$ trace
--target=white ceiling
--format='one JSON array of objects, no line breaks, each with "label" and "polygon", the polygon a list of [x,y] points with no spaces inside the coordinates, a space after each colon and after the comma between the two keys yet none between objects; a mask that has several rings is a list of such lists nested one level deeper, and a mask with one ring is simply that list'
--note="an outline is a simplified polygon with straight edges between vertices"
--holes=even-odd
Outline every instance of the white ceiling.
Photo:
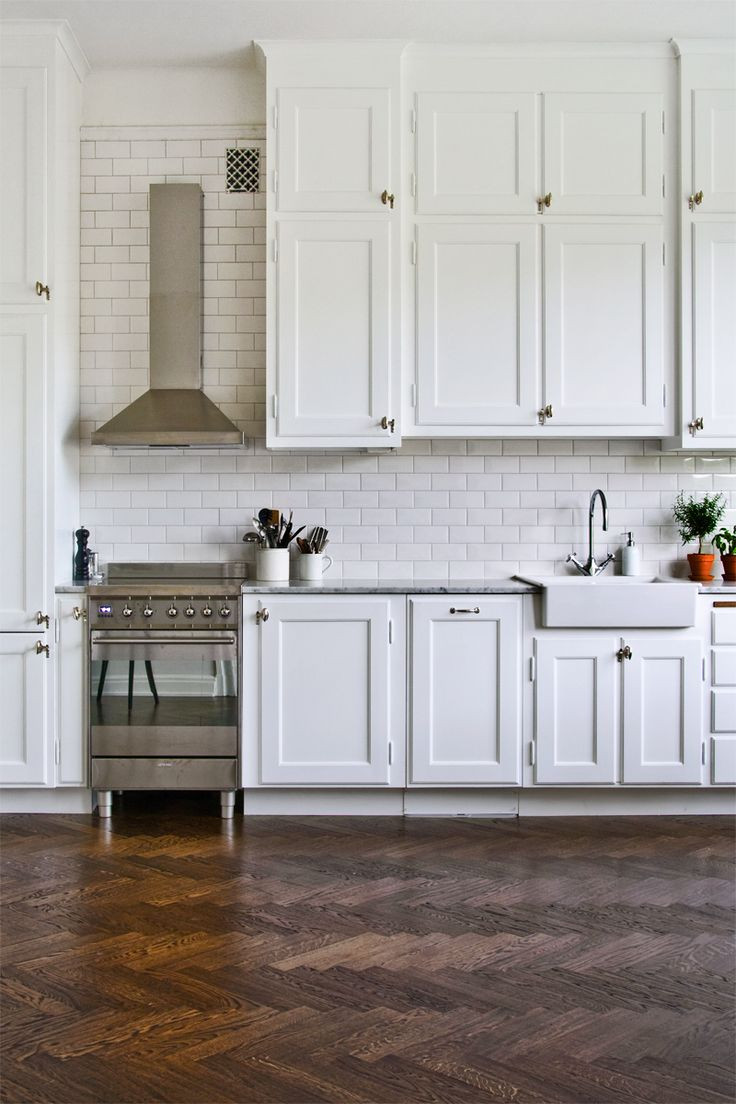
[{"label": "white ceiling", "polygon": [[736,5],[733,0],[0,0],[0,15],[6,19],[67,19],[94,69],[148,66],[239,65],[252,61],[251,41],[261,38],[326,39],[353,38],[394,38],[426,42],[591,41],[666,41],[672,36],[685,38],[736,37]]}]

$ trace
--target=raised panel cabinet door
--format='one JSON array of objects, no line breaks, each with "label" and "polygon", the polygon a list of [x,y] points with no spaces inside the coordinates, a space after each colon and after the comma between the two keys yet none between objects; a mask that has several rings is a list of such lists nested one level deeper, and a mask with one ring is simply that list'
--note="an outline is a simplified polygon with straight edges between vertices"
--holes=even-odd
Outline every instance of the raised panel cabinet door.
[{"label": "raised panel cabinet door", "polygon": [[531,93],[424,92],[417,94],[417,191],[416,210],[422,214],[459,214],[534,213],[536,197],[536,128],[535,95]]},{"label": "raised panel cabinet door", "polygon": [[662,230],[657,226],[608,223],[604,225],[547,225],[544,229],[544,403],[553,406],[554,424],[600,426],[615,425],[664,427],[663,368],[663,291]]},{"label": "raised panel cabinet door", "polygon": [[383,221],[318,221],[281,222],[278,228],[279,254],[277,277],[277,436],[309,439],[352,438],[375,445],[397,445],[399,435],[381,427],[382,417],[394,418],[391,408],[391,317],[390,226]]},{"label": "raised panel cabinet door", "polygon": [[86,680],[87,675],[86,648],[87,623],[85,618],[86,600],[83,594],[57,598],[58,645],[56,649],[56,737],[58,744],[56,781],[59,786],[85,786],[87,782],[87,724],[86,711],[87,703]]},{"label": "raised panel cabinet door", "polygon": [[692,193],[703,192],[703,199],[697,210],[704,213],[736,212],[736,89],[717,90],[696,90],[692,93],[693,115],[693,160]]},{"label": "raised panel cabinet door", "polygon": [[0,434],[0,514],[4,536],[0,543],[0,632],[36,632],[36,613],[52,613],[45,608],[46,596],[45,548],[46,540],[46,508],[44,483],[47,443],[45,373],[46,318],[40,313],[0,316],[0,411],[2,415],[2,430]]},{"label": "raised panel cabinet door", "polygon": [[534,725],[536,756],[535,783],[542,784],[610,785],[616,781],[617,726],[618,722],[616,638],[608,635],[568,633],[561,635],[535,637],[535,714]]},{"label": "raised panel cabinet door", "polygon": [[538,406],[538,299],[539,229],[532,225],[425,224],[418,227],[417,272],[417,422],[421,425],[534,425]]},{"label": "raised panel cabinet door", "polygon": [[454,596],[410,599],[411,631],[410,704],[410,782],[416,784],[471,785],[519,784],[520,772],[520,629],[521,603],[519,599],[461,594]]},{"label": "raised panel cabinet door", "polygon": [[282,599],[263,596],[269,616],[260,622],[261,694],[261,779],[264,784],[315,785],[386,785],[389,780],[390,713],[389,708],[389,600],[381,598],[331,596],[300,599],[295,596]]},{"label": "raised panel cabinet door", "polygon": [[39,303],[35,288],[35,281],[48,282],[46,242],[47,229],[46,160],[46,69],[39,67],[28,68],[3,65],[0,69],[0,131],[3,149],[0,161],[0,303]]},{"label": "raised panel cabinet door", "polygon": [[276,203],[278,211],[359,212],[384,212],[389,209],[380,201],[383,190],[396,191],[391,176],[390,151],[390,89],[384,88],[279,88],[277,94],[278,121],[277,134],[277,178]]},{"label": "raised panel cabinet door", "polygon": [[546,93],[544,97],[544,193],[551,193],[550,214],[602,214],[649,215],[661,213],[663,206],[663,170],[662,98],[659,94],[637,93]]},{"label": "raised panel cabinet door", "polygon": [[702,777],[702,650],[700,640],[692,638],[676,639],[669,635],[631,635],[626,638],[632,652],[631,659],[622,661],[623,689],[623,782],[653,784],[700,784]]},{"label": "raised panel cabinet door", "polygon": [[49,634],[11,633],[0,633],[0,785],[44,786],[48,783],[47,726],[47,693],[50,662],[44,652],[37,652],[36,642],[49,645]]},{"label": "raised panel cabinet door", "polygon": [[694,418],[703,418],[703,429],[698,431],[698,440],[710,437],[736,437],[736,284],[736,223],[698,221],[693,227],[693,288]]}]

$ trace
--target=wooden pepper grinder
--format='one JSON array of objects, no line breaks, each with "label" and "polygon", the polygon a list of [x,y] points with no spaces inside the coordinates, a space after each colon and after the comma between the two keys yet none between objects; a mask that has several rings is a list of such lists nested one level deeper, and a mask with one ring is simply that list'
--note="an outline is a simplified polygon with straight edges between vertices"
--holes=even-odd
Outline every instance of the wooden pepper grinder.
[{"label": "wooden pepper grinder", "polygon": [[74,532],[77,544],[77,549],[74,558],[74,563],[73,582],[88,582],[89,578],[89,558],[88,543],[90,532],[83,527]]}]

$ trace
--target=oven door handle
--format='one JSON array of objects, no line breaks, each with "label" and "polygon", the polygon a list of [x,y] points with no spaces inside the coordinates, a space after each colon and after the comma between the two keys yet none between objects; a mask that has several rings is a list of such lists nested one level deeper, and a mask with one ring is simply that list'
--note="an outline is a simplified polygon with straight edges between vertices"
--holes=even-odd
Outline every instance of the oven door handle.
[{"label": "oven door handle", "polygon": [[231,646],[237,642],[235,637],[199,639],[172,637],[148,637],[144,639],[133,637],[100,637],[92,634],[91,641],[92,645],[135,645],[139,646],[154,645],[175,645],[210,646],[214,645]]}]

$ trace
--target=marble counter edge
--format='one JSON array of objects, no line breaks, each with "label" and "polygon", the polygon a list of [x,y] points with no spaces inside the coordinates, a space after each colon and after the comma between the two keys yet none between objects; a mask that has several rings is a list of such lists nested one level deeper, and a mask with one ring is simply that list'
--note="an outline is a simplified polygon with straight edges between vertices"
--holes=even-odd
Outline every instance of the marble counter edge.
[{"label": "marble counter edge", "polygon": [[253,580],[243,583],[241,589],[242,594],[402,594],[432,595],[455,594],[533,594],[539,592],[539,588],[529,584],[505,580],[485,580],[449,582],[387,580],[383,581],[345,579],[311,583],[297,580],[286,582],[273,582]]}]

